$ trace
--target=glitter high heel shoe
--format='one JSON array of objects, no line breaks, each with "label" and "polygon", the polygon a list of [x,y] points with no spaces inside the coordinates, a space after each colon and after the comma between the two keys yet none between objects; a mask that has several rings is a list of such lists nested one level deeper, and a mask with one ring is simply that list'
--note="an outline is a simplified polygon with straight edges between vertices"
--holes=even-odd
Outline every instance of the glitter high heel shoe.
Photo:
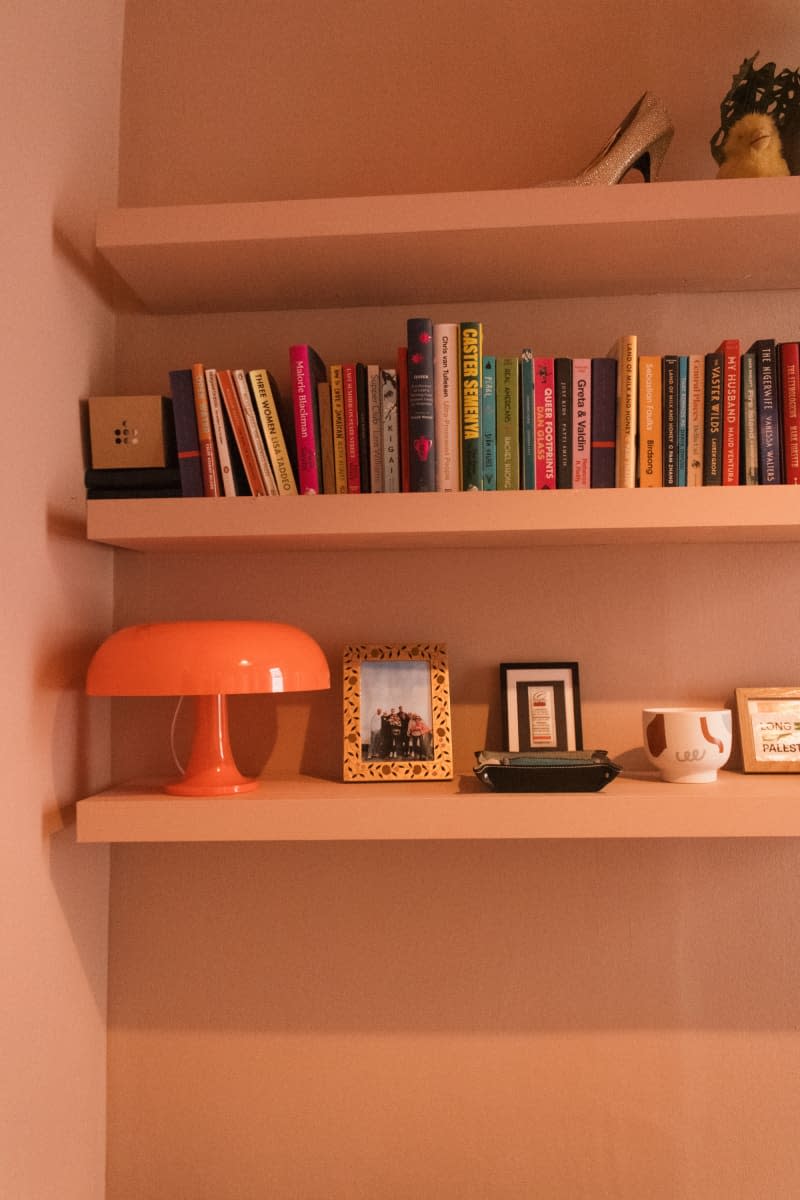
[{"label": "glitter high heel shoe", "polygon": [[651,92],[645,92],[623,120],[597,155],[579,175],[570,179],[549,181],[537,186],[585,186],[597,184],[617,184],[632,168],[640,171],[646,183],[656,179],[674,134],[674,126],[663,102]]}]

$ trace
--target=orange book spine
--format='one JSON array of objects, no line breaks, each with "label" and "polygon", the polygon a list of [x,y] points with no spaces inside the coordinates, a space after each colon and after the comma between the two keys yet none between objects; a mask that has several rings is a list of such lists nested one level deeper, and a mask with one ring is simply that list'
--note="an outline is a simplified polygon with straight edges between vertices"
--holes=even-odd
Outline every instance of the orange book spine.
[{"label": "orange book spine", "polygon": [[267,494],[255,456],[241,409],[232,374],[229,369],[218,369],[217,380],[231,425],[250,491],[255,496],[263,496]]}]

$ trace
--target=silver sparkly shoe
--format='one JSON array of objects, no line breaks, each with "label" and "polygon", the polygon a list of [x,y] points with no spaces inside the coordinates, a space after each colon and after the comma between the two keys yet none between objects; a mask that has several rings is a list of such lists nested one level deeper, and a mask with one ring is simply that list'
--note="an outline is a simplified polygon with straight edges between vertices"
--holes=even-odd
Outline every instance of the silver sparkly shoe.
[{"label": "silver sparkly shoe", "polygon": [[656,179],[674,134],[674,126],[663,102],[651,92],[645,92],[623,120],[600,151],[584,170],[574,178],[550,181],[537,185],[542,187],[563,186],[583,186],[619,183],[630,170],[635,169],[641,173],[645,182],[651,182]]}]

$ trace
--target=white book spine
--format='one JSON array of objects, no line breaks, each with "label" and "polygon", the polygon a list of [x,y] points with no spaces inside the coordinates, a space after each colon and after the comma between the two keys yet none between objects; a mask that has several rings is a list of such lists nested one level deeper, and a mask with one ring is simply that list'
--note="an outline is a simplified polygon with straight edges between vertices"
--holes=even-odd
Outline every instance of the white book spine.
[{"label": "white book spine", "polygon": [[383,435],[382,439],[383,451],[383,483],[385,492],[397,493],[401,491],[401,482],[399,444],[399,414],[398,407],[399,395],[397,371],[392,368],[381,368],[381,400]]}]

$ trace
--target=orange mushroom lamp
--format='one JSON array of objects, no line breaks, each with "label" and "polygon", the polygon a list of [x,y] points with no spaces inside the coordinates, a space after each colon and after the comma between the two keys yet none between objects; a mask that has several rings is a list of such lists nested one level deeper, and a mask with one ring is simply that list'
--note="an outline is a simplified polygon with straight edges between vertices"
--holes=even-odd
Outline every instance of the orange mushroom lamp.
[{"label": "orange mushroom lamp", "polygon": [[274,622],[243,620],[192,620],[127,626],[110,635],[95,652],[88,669],[86,689],[89,695],[152,696],[165,695],[194,697],[195,715],[192,747],[182,778],[165,785],[165,791],[178,796],[211,796],[249,792],[258,786],[258,780],[241,775],[232,757],[228,734],[227,696],[231,694],[320,690],[330,687],[329,667],[321,648],[310,635],[293,626]]}]

